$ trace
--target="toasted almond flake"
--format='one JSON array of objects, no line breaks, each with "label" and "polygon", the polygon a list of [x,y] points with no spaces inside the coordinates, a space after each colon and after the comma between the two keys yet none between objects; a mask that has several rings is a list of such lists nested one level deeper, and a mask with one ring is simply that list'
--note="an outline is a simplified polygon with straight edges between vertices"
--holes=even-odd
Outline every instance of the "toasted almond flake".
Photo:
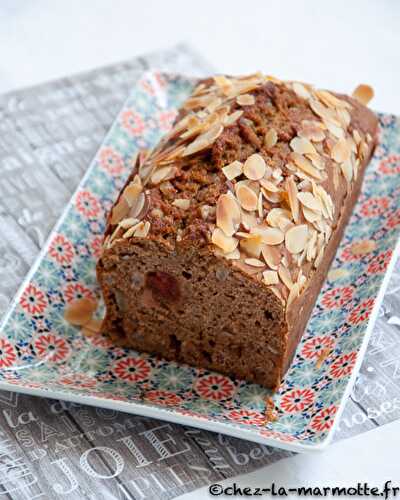
[{"label": "toasted almond flake", "polygon": [[301,225],[295,226],[286,231],[285,236],[285,244],[286,248],[290,253],[295,254],[300,253],[305,247],[307,242],[308,236],[308,226],[305,224]]},{"label": "toasted almond flake", "polygon": [[255,227],[251,229],[251,233],[261,235],[263,243],[270,245],[278,245],[284,241],[284,233],[280,229],[276,228],[268,227],[263,227],[259,228]]},{"label": "toasted almond flake", "polygon": [[333,221],[334,215],[334,210],[335,208],[331,197],[321,185],[315,185],[314,183],[315,189],[315,193],[319,198],[322,202],[324,208],[328,218],[332,219]]},{"label": "toasted almond flake", "polygon": [[181,209],[186,210],[190,208],[190,200],[188,199],[182,199],[176,198],[172,203],[172,205],[176,207]]},{"label": "toasted almond flake", "polygon": [[332,135],[338,139],[343,139],[345,135],[345,131],[342,126],[331,121],[325,120],[324,122],[328,130]]},{"label": "toasted almond flake", "polygon": [[263,196],[262,192],[260,192],[258,197],[257,208],[259,218],[262,219],[264,214],[263,213]]},{"label": "toasted almond flake", "polygon": [[246,264],[254,267],[265,268],[265,263],[260,260],[256,258],[246,258],[244,261]]},{"label": "toasted almond flake", "polygon": [[316,154],[308,154],[306,155],[307,159],[311,160],[312,164],[319,170],[324,170],[325,166],[325,162],[323,158],[319,153],[314,153]]},{"label": "toasted almond flake", "polygon": [[130,209],[129,213],[130,217],[137,218],[139,219],[143,209],[145,205],[146,200],[146,196],[143,192],[141,193],[140,193],[138,198],[134,206]]},{"label": "toasted almond flake", "polygon": [[137,229],[145,224],[142,222],[138,222],[138,223],[132,226],[124,233],[122,237],[125,239],[132,237]]},{"label": "toasted almond flake", "polygon": [[243,165],[244,164],[239,161],[236,160],[222,168],[222,170],[224,174],[228,180],[232,180],[239,176],[243,173]]},{"label": "toasted almond flake", "polygon": [[281,260],[281,254],[277,247],[273,246],[263,245],[261,252],[265,261],[268,266],[269,267],[274,270],[277,270]]},{"label": "toasted almond flake", "polygon": [[318,212],[311,210],[304,206],[302,206],[302,210],[304,217],[308,222],[313,223],[317,221],[321,220],[322,216],[321,212]]},{"label": "toasted almond flake", "polygon": [[338,168],[333,167],[333,182],[335,190],[336,191],[338,190],[339,186],[339,172]]},{"label": "toasted almond flake", "polygon": [[266,164],[264,159],[260,154],[255,153],[248,157],[244,164],[243,168],[243,172],[246,177],[251,180],[257,180],[261,179],[264,175],[266,171]]},{"label": "toasted almond flake", "polygon": [[322,211],[322,202],[311,193],[309,192],[299,192],[297,195],[298,200],[299,199],[300,203],[311,210],[316,211],[321,213]]},{"label": "toasted almond flake", "polygon": [[232,252],[231,252],[223,254],[224,258],[228,259],[229,260],[236,260],[240,259],[240,252],[238,248],[237,248]]},{"label": "toasted almond flake", "polygon": [[325,90],[316,90],[315,93],[322,102],[329,107],[334,108],[340,108],[344,105],[342,100],[338,99],[338,98],[329,92]]},{"label": "toasted almond flake", "polygon": [[263,240],[261,236],[262,235],[254,234],[240,241],[240,248],[246,253],[251,256],[255,258],[259,258],[263,245]]},{"label": "toasted almond flake", "polygon": [[123,194],[123,196],[126,200],[129,206],[131,207],[136,204],[137,200],[139,196],[143,190],[141,183],[140,184],[138,183],[132,182],[124,189]]},{"label": "toasted almond flake", "polygon": [[300,284],[296,283],[291,287],[289,294],[286,305],[287,308],[291,305],[293,301],[299,297],[300,290],[299,289],[299,285]]},{"label": "toasted almond flake", "polygon": [[140,237],[144,238],[148,235],[150,228],[150,223],[149,221],[145,221],[147,222],[141,223],[144,225],[139,226],[136,230],[134,234],[135,237]]},{"label": "toasted almond flake", "polygon": [[289,271],[283,264],[280,264],[278,268],[278,274],[280,279],[285,286],[290,290],[293,286],[293,282]]},{"label": "toasted almond flake", "polygon": [[168,166],[167,166],[155,170],[151,176],[151,180],[152,184],[158,184],[164,181],[169,180],[174,178],[177,172],[178,171],[176,167]]},{"label": "toasted almond flake", "polygon": [[238,260],[233,260],[232,263],[233,266],[236,267],[242,271],[246,274],[254,276],[255,275],[261,275],[261,268],[250,266],[240,259]]},{"label": "toasted almond flake", "polygon": [[226,236],[224,232],[219,228],[215,228],[212,234],[212,242],[218,247],[225,253],[230,253],[234,251],[237,247],[238,243],[237,239],[230,236]]},{"label": "toasted almond flake", "polygon": [[307,174],[315,178],[320,180],[322,178],[320,173],[318,169],[316,169],[308,159],[301,155],[297,153],[294,152],[290,154],[291,158],[294,162],[297,167]]},{"label": "toasted almond flake", "polygon": [[230,87],[232,84],[231,80],[226,77],[227,76],[221,75],[217,75],[213,77],[213,79],[216,85],[221,88],[226,87]]},{"label": "toasted almond flake", "polygon": [[357,145],[359,145],[362,140],[362,138],[358,130],[357,129],[353,129],[353,137],[356,144]]},{"label": "toasted almond flake", "polygon": [[186,147],[182,155],[184,157],[194,154],[207,148],[212,145],[222,132],[224,127],[218,123],[210,127],[210,129],[199,136],[191,143]]},{"label": "toasted almond flake", "polygon": [[104,320],[99,319],[95,319],[93,318],[88,321],[90,322],[85,323],[84,327],[89,330],[93,333],[100,333],[103,321]]},{"label": "toasted almond flake", "polygon": [[351,245],[350,252],[354,255],[356,256],[365,255],[375,250],[377,245],[375,241],[371,240],[363,240],[358,242]]},{"label": "toasted almond flake", "polygon": [[279,283],[279,279],[278,274],[276,271],[272,270],[268,270],[263,272],[263,282],[267,285],[274,285]]},{"label": "toasted almond flake", "polygon": [[351,154],[351,150],[349,146],[349,144],[346,139],[341,139],[336,142],[331,151],[331,158],[338,163],[340,163],[344,162],[349,159]]},{"label": "toasted almond flake", "polygon": [[286,186],[288,197],[289,204],[294,222],[298,223],[299,219],[299,202],[297,196],[298,193],[297,190],[296,184],[293,178],[293,176],[289,176],[291,177],[288,177],[286,182]]},{"label": "toasted almond flake", "polygon": [[265,135],[264,140],[264,144],[267,148],[271,148],[275,146],[278,141],[278,136],[276,130],[273,128],[272,128],[268,130],[268,131]]},{"label": "toasted almond flake", "polygon": [[237,104],[242,105],[240,106],[254,105],[255,103],[255,98],[253,95],[247,94],[241,94],[243,95],[239,95],[236,99]]},{"label": "toasted almond flake", "polygon": [[285,302],[284,298],[278,288],[274,287],[275,286],[271,286],[267,289],[269,290],[275,295],[282,304],[286,303]]},{"label": "toasted almond flake", "polygon": [[235,198],[231,195],[227,194],[222,194],[219,198],[217,202],[216,211],[216,223],[219,228],[222,229],[226,236],[232,236],[238,230],[241,219],[241,213],[240,208]]},{"label": "toasted almond flake", "polygon": [[240,204],[243,209],[250,211],[255,211],[257,208],[258,197],[252,189],[245,184],[236,184],[236,194]]},{"label": "toasted almond flake", "polygon": [[324,106],[321,102],[313,98],[309,100],[309,104],[313,112],[318,116],[324,119],[330,119],[332,115],[331,114],[329,109]]},{"label": "toasted almond flake", "polygon": [[301,137],[294,137],[290,142],[290,146],[294,152],[298,153],[299,154],[317,154],[317,152],[315,148],[309,140]]},{"label": "toasted almond flake", "polygon": [[340,163],[340,167],[343,174],[348,184],[350,184],[353,176],[353,169],[352,164],[350,159],[348,159],[342,163]]},{"label": "toasted almond flake", "polygon": [[257,220],[256,216],[252,213],[242,211],[241,216],[241,222],[245,229],[249,230],[257,224]]},{"label": "toasted almond flake", "polygon": [[272,203],[278,203],[281,201],[282,193],[280,192],[272,193],[261,187],[261,190],[265,199]]},{"label": "toasted almond flake", "polygon": [[119,226],[124,229],[127,229],[137,224],[139,221],[138,219],[131,217],[123,219],[119,222]]},{"label": "toasted almond flake", "polygon": [[353,97],[366,106],[371,101],[374,96],[374,92],[371,86],[365,84],[361,84],[356,87],[352,94]]},{"label": "toasted almond flake", "polygon": [[218,97],[217,97],[208,104],[205,109],[207,111],[210,113],[212,113],[221,105],[222,101],[222,99]]},{"label": "toasted almond flake", "polygon": [[272,208],[268,213],[266,218],[268,223],[271,227],[280,227],[280,223],[282,218],[286,218],[289,222],[292,216],[290,211],[282,208]]},{"label": "toasted almond flake", "polygon": [[97,308],[97,303],[94,299],[82,298],[69,302],[64,311],[64,319],[70,324],[79,326],[84,325],[90,321],[93,315]]},{"label": "toasted almond flake", "polygon": [[272,193],[277,193],[280,191],[278,187],[272,182],[266,179],[260,179],[260,185],[266,190]]},{"label": "toasted almond flake", "polygon": [[301,128],[298,133],[300,137],[303,137],[314,142],[320,142],[325,139],[324,126],[319,122],[311,120],[303,120]]},{"label": "toasted almond flake", "polygon": [[117,224],[123,219],[127,216],[130,209],[129,205],[125,198],[121,196],[117,204],[113,207],[110,222],[112,225]]},{"label": "toasted almond flake", "polygon": [[324,245],[319,251],[316,258],[314,262],[314,267],[317,268],[320,264],[322,261],[325,249]]},{"label": "toasted almond flake", "polygon": [[311,95],[303,84],[299,82],[293,82],[293,89],[296,94],[300,97],[307,100],[311,97]]},{"label": "toasted almond flake", "polygon": [[224,126],[228,126],[227,127],[233,124],[240,118],[243,113],[243,110],[238,110],[225,117],[222,122]]},{"label": "toasted almond flake", "polygon": [[308,262],[310,262],[316,257],[317,249],[317,238],[318,234],[316,230],[312,229],[311,229],[309,233],[309,239],[307,243],[306,254],[306,258]]}]

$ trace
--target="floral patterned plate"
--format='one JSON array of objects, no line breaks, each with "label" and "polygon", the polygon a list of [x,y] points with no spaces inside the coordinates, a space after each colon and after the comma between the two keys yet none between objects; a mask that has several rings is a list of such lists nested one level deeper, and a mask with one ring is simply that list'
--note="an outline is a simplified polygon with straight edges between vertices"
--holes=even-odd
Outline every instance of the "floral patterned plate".
[{"label": "floral patterned plate", "polygon": [[150,73],[137,85],[120,113],[72,199],[18,293],[0,328],[0,388],[120,410],[203,428],[266,444],[299,451],[318,450],[328,445],[361,362],[393,262],[392,252],[397,245],[400,227],[400,119],[390,115],[380,115],[380,144],[367,171],[362,193],[341,244],[290,369],[272,400],[267,389],[215,373],[165,361],[114,346],[103,336],[84,337],[78,329],[66,323],[63,317],[64,306],[76,298],[98,296],[94,266],[100,251],[106,214],[129,173],[131,159],[137,149],[153,145],[170,126],[179,105],[193,88],[194,81],[183,77]]}]

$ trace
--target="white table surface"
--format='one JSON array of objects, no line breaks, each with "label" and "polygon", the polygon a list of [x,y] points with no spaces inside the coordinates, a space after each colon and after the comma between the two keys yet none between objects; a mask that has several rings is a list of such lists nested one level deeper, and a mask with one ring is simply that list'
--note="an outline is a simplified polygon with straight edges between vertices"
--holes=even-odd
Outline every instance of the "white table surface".
[{"label": "white table surface", "polygon": [[[372,106],[378,110],[400,114],[400,69],[398,52],[400,48],[400,0],[339,0],[331,1],[309,0],[246,0],[204,0],[200,2],[176,0],[161,1],[109,0],[3,0],[0,4],[0,92],[38,83],[170,46],[181,41],[189,42],[220,71],[234,74],[261,70],[279,77],[304,80],[339,91],[350,92],[360,82],[371,84],[377,93]],[[238,484],[260,486],[273,480],[281,484],[345,484],[366,479],[378,486],[387,479],[400,482],[397,451],[400,444],[400,422],[395,422],[370,432],[333,445],[322,454],[290,458],[235,480]],[[207,498],[207,489],[186,495],[185,499]]]}]

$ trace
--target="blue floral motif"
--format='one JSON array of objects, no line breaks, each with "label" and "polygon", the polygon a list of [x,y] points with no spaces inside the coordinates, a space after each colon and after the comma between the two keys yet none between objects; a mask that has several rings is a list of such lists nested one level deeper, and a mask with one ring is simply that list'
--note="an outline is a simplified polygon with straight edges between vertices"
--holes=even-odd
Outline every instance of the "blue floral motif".
[{"label": "blue floral motif", "polygon": [[158,370],[156,374],[157,384],[160,389],[172,391],[180,391],[186,389],[192,385],[194,377],[193,369],[185,366],[178,366],[174,364],[170,364],[162,363]]},{"label": "blue floral motif", "polygon": [[243,383],[237,390],[237,404],[241,407],[243,406],[247,408],[260,410],[264,410],[266,405],[266,399],[271,396],[271,391],[261,386],[254,384],[247,383]]}]

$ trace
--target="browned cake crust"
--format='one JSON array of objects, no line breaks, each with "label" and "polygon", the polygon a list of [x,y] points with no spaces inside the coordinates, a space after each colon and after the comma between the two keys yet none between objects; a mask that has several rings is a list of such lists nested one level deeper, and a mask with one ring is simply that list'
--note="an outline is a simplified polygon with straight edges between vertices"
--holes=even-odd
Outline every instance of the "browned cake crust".
[{"label": "browned cake crust", "polygon": [[183,106],[173,129],[151,153],[141,154],[110,215],[102,255],[96,268],[107,311],[102,329],[118,344],[227,374],[273,388],[277,387],[294,354],[360,189],[363,174],[376,142],[377,120],[372,112],[352,98],[314,89],[298,82],[284,82],[257,74],[244,78],[217,77],[202,82]]}]

